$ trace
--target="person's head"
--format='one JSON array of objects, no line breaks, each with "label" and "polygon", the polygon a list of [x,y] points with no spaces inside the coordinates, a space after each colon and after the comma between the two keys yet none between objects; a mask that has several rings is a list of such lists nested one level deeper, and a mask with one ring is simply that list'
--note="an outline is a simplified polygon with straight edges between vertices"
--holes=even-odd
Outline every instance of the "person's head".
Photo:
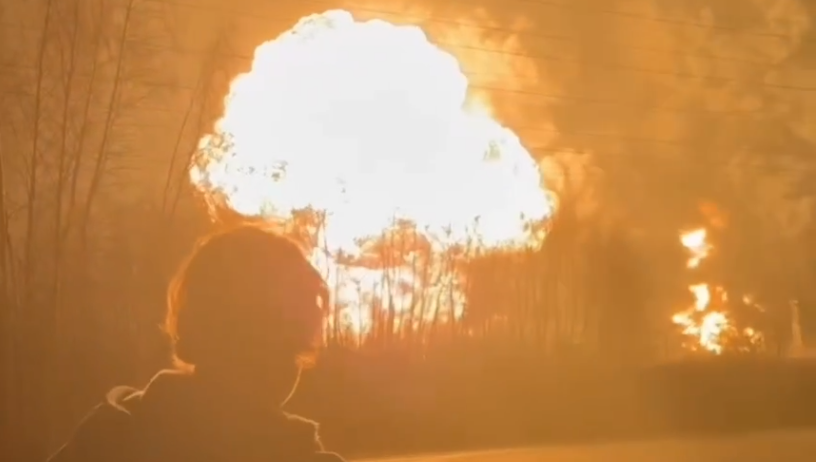
[{"label": "person's head", "polygon": [[287,238],[256,226],[244,225],[208,236],[200,241],[180,269],[169,287],[168,306],[165,328],[172,341],[175,363],[180,367],[193,368],[195,374],[216,377],[251,393],[257,391],[271,393],[273,399],[284,401],[290,396],[302,367],[311,361],[321,329],[327,292],[323,279],[294,242]]}]

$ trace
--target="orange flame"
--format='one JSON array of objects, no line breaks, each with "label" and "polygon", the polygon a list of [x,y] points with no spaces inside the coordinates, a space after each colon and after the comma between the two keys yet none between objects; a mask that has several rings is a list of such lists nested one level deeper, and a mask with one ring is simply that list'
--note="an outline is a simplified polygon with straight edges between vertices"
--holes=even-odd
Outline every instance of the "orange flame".
[{"label": "orange flame", "polygon": [[[689,289],[693,297],[693,304],[686,310],[675,314],[672,319],[673,323],[681,328],[682,334],[696,341],[695,349],[701,349],[716,354],[721,354],[725,348],[729,336],[737,336],[745,339],[749,345],[761,344],[763,337],[761,333],[750,327],[746,327],[739,332],[737,328],[731,324],[728,314],[719,307],[726,307],[729,299],[728,293],[720,286],[712,287],[706,283],[690,285]],[[707,241],[707,231],[704,227],[683,233],[680,238],[681,243],[690,253],[687,263],[688,269],[694,269],[699,267],[705,258],[709,256],[712,248]],[[745,305],[753,303],[751,297],[746,295],[742,298]]]},{"label": "orange flame", "polygon": [[703,283],[690,286],[689,289],[694,298],[694,304],[690,310],[676,314],[673,318],[674,323],[682,327],[682,331],[684,335],[697,338],[699,346],[708,351],[718,354],[722,353],[721,337],[729,325],[727,317],[723,312],[707,311],[712,298],[709,285]]},{"label": "orange flame", "polygon": [[[722,338],[729,325],[727,315],[721,312],[709,310],[712,299],[712,292],[710,286],[704,282],[688,287],[694,298],[694,303],[688,310],[675,314],[672,319],[674,323],[682,328],[682,333],[686,336],[695,338],[700,348],[719,355],[723,350]],[[694,269],[700,266],[701,262],[709,255],[711,248],[707,241],[707,231],[704,227],[681,234],[680,242],[691,253],[686,265],[690,269]],[[722,301],[726,301],[726,294],[722,289],[718,288]]]},{"label": "orange flame", "polygon": [[[394,25],[380,20],[357,22],[350,13],[336,10],[303,18],[292,29],[257,48],[251,70],[233,80],[223,113],[212,133],[203,137],[190,170],[190,180],[212,205],[231,209],[242,215],[293,226],[297,211],[312,210],[323,217],[312,229],[310,257],[327,274],[340,315],[339,321],[357,333],[369,330],[375,309],[409,313],[422,311],[421,319],[431,319],[442,313],[459,316],[464,308],[460,276],[446,260],[457,249],[466,255],[487,248],[515,248],[538,245],[544,236],[537,225],[552,216],[557,202],[543,187],[539,167],[514,133],[493,120],[481,106],[467,99],[468,81],[455,58],[431,43],[419,27]],[[394,258],[385,258],[385,243],[407,230],[414,240]]]},{"label": "orange flame", "polygon": [[691,269],[697,268],[701,263],[709,255],[711,248],[706,241],[707,230],[703,228],[702,228],[682,234],[681,239],[680,239],[683,246],[689,250],[692,256],[688,259],[687,267]]}]

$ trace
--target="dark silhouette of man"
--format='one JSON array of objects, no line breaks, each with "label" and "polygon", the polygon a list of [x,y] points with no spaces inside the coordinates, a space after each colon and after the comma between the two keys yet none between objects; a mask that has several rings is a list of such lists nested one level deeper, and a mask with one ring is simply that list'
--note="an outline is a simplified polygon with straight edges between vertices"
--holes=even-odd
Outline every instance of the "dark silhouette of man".
[{"label": "dark silhouette of man", "polygon": [[245,225],[214,234],[200,241],[170,285],[165,329],[173,344],[175,369],[159,372],[143,390],[126,387],[115,387],[79,426],[70,441],[51,457],[50,462],[198,462],[205,461],[278,462],[344,462],[340,456],[324,451],[317,433],[317,423],[282,412],[281,407],[294,392],[301,370],[311,362],[321,327],[327,296],[326,284],[293,241],[258,227]]}]

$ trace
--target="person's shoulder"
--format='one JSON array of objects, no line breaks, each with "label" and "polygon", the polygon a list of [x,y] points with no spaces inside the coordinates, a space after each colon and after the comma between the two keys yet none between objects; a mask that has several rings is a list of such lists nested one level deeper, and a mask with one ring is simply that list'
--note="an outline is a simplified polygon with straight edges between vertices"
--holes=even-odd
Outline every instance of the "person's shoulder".
[{"label": "person's shoulder", "polygon": [[284,437],[291,449],[297,453],[315,453],[325,450],[319,435],[319,424],[312,420],[293,414],[283,412],[281,415],[282,420],[278,431],[280,437]]},{"label": "person's shoulder", "polygon": [[124,443],[129,434],[127,430],[132,423],[132,410],[141,397],[141,390],[125,386],[119,386],[110,390],[102,401],[98,404],[86,415],[75,429],[71,437],[48,461],[53,462],[88,461],[105,460],[107,449],[119,447]]},{"label": "person's shoulder", "polygon": [[105,399],[102,405],[113,411],[121,413],[130,414],[134,411],[134,407],[140,402],[144,394],[144,390],[128,386],[118,386],[113,388],[106,394]]},{"label": "person's shoulder", "polygon": [[102,401],[91,410],[81,422],[77,428],[75,436],[82,436],[83,434],[94,433],[98,431],[116,430],[123,424],[132,420],[133,413],[139,402],[142,396],[142,390],[127,386],[118,386],[113,388],[107,393]]},{"label": "person's shoulder", "polygon": [[327,451],[320,437],[319,424],[312,420],[296,415],[288,413],[283,413],[287,423],[288,431],[288,440],[292,450],[299,454],[309,454],[305,461],[312,462],[346,462],[338,453]]}]

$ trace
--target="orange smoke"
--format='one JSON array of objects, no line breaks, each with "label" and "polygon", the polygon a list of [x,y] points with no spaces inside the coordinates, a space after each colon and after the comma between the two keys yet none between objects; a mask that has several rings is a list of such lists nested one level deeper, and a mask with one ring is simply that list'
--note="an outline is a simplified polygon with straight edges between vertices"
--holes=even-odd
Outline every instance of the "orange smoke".
[{"label": "orange smoke", "polygon": [[[190,171],[190,180],[212,205],[287,226],[307,228],[311,259],[328,275],[338,315],[332,320],[357,332],[367,331],[374,320],[373,313],[388,310],[399,315],[394,323],[429,321],[445,313],[458,317],[465,307],[454,255],[466,258],[482,250],[538,245],[544,236],[540,224],[551,217],[556,205],[552,195],[544,189],[538,166],[515,134],[491,118],[487,111],[467,99],[468,81],[455,57],[434,46],[419,27],[394,25],[377,19],[359,23],[346,11],[332,11],[303,18],[292,29],[257,48],[251,70],[235,79],[225,100],[225,111],[210,134],[203,137]],[[299,220],[309,210],[313,220]]]}]

